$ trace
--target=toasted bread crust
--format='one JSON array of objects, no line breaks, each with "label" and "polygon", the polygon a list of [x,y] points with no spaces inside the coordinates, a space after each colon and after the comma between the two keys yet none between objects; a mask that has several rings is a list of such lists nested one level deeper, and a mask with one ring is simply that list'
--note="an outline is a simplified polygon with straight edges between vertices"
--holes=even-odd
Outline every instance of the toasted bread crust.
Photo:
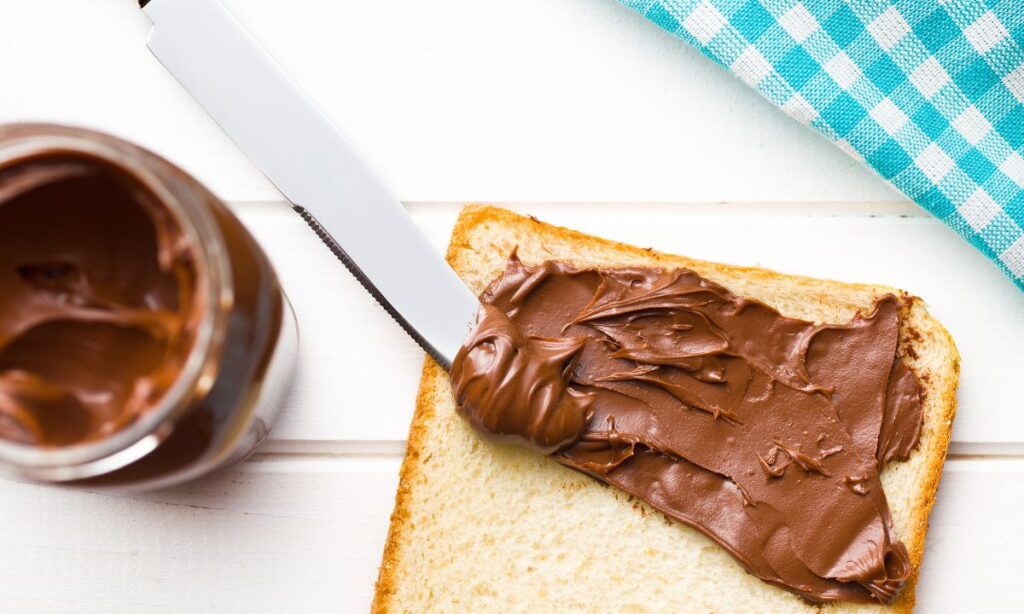
[{"label": "toasted bread crust", "polygon": [[[455,226],[447,254],[448,263],[464,278],[470,277],[483,248],[492,248],[490,273],[467,281],[475,292],[483,289],[482,285],[499,274],[511,249],[529,243],[543,247],[545,243],[572,245],[575,252],[594,251],[614,259],[616,264],[637,264],[666,268],[689,268],[742,294],[756,296],[784,312],[788,311],[765,295],[767,289],[785,285],[785,295],[839,313],[839,320],[871,305],[875,297],[901,291],[881,285],[855,284],[782,274],[762,268],[740,267],[675,256],[587,235],[570,229],[554,226],[495,207],[472,205],[463,210]],[[840,610],[910,612],[915,604],[915,589],[924,550],[928,519],[936,494],[947,450],[956,408],[956,392],[959,375],[959,354],[946,328],[928,314],[922,300],[910,296],[900,342],[900,353],[921,379],[927,396],[921,447],[913,453],[926,455],[924,477],[917,481],[910,516],[900,535],[909,553],[915,571],[900,597],[890,606],[859,606],[848,604],[807,605],[809,611],[827,612]],[[427,425],[451,396],[447,375],[432,359],[426,358],[394,507],[371,612],[383,614],[403,611],[394,601],[402,582],[416,581],[402,576],[403,551],[416,540],[410,516],[413,484],[422,476],[428,458],[421,458],[428,436]],[[931,347],[944,359],[931,365],[918,360],[914,347]],[[489,230],[495,243],[482,246],[474,243],[475,234]],[[786,314],[805,318],[815,314],[811,311]],[[641,513],[655,515],[643,503]]]}]

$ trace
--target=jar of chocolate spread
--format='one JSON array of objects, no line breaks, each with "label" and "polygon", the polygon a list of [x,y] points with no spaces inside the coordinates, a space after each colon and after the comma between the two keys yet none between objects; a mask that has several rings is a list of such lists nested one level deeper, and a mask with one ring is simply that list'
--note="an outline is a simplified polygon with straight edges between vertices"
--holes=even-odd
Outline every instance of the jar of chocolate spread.
[{"label": "jar of chocolate spread", "polygon": [[167,487],[200,476],[246,457],[266,435],[283,399],[296,359],[297,331],[294,317],[270,262],[251,235],[218,198],[176,166],[150,152],[109,135],[69,127],[31,124],[0,126],[0,467],[13,475],[37,480],[134,489]]}]

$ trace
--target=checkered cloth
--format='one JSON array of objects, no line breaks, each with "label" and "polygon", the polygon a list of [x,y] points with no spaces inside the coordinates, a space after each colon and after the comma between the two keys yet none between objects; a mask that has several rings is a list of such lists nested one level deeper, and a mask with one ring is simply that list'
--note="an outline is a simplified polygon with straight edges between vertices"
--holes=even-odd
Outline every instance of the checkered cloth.
[{"label": "checkered cloth", "polygon": [[1024,285],[1024,0],[620,0],[725,67],[794,118],[833,140],[840,148],[865,163],[915,201],[949,225],[1000,266],[1021,289]]}]

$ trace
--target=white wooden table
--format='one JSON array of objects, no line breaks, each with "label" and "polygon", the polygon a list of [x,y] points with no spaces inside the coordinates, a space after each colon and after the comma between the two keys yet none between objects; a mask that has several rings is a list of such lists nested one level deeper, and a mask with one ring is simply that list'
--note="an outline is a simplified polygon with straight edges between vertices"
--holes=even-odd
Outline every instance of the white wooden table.
[{"label": "white wooden table", "polygon": [[[672,252],[811,275],[893,284],[925,298],[959,343],[963,361],[959,413],[929,537],[918,601],[922,612],[1021,611],[1024,594],[1017,572],[1024,535],[1024,296],[981,256],[842,152],[776,111],[708,61],[610,0],[458,0],[367,2],[360,0],[228,0],[228,4],[391,182],[440,253],[461,202],[501,203],[559,224]],[[372,302],[252,166],[143,47],[148,24],[132,0],[0,0],[0,121],[41,120],[85,124],[133,139],[178,162],[231,202],[276,263],[299,316],[303,343],[297,380],[272,437],[255,458],[221,475],[167,493],[125,497],[0,480],[0,609],[6,612],[360,612],[369,607],[423,355]]]}]

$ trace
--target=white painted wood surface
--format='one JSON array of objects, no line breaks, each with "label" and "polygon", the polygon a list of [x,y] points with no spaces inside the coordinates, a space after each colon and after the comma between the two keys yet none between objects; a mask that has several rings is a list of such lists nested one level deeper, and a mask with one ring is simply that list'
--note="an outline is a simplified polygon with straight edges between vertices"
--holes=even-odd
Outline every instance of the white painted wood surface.
[{"label": "white painted wood surface", "polygon": [[[226,2],[390,182],[404,201],[674,201],[890,200],[901,198],[865,169],[806,128],[793,122],[710,62],[612,0],[455,0],[366,2],[362,0],[230,0]],[[142,47],[149,24],[132,0],[0,0],[0,58],[3,76],[0,119],[59,119],[98,127],[130,137],[174,159],[229,200],[277,199],[277,192],[245,160],[205,114]]]},{"label": "white painted wood surface", "polygon": [[[247,462],[234,470],[181,489],[157,495],[126,497],[83,492],[70,492],[29,484],[0,481],[0,496],[4,501],[4,521],[0,526],[2,597],[4,612],[290,612],[313,613],[365,612],[369,606],[397,478],[400,457],[275,457]],[[948,460],[938,501],[933,514],[919,594],[919,612],[1020,612],[1024,589],[1015,577],[1023,534],[1018,511],[1024,504],[1024,463],[1013,460]]]},{"label": "white painted wood surface", "polygon": [[[897,285],[923,297],[954,335],[963,356],[962,386],[953,447],[934,514],[919,597],[921,612],[1020,611],[1024,587],[1014,576],[1024,533],[1017,516],[1024,503],[1024,374],[1024,297],[980,255],[844,154],[776,111],[709,62],[610,0],[524,0],[513,3],[473,0],[363,2],[355,0],[227,0],[233,9],[389,179],[441,253],[461,201],[495,201],[552,222],[663,250],[804,274]],[[127,497],[0,481],[5,514],[0,533],[0,612],[360,612],[368,607],[391,506],[422,355],[358,287],[266,182],[143,48],[148,23],[131,0],[0,0],[0,122],[31,119],[77,123],[107,130],[140,142],[180,163],[225,197],[268,249],[295,305],[304,335],[298,378],[274,434],[256,458],[224,474],[168,492]],[[371,364],[390,365],[386,375]]]}]

